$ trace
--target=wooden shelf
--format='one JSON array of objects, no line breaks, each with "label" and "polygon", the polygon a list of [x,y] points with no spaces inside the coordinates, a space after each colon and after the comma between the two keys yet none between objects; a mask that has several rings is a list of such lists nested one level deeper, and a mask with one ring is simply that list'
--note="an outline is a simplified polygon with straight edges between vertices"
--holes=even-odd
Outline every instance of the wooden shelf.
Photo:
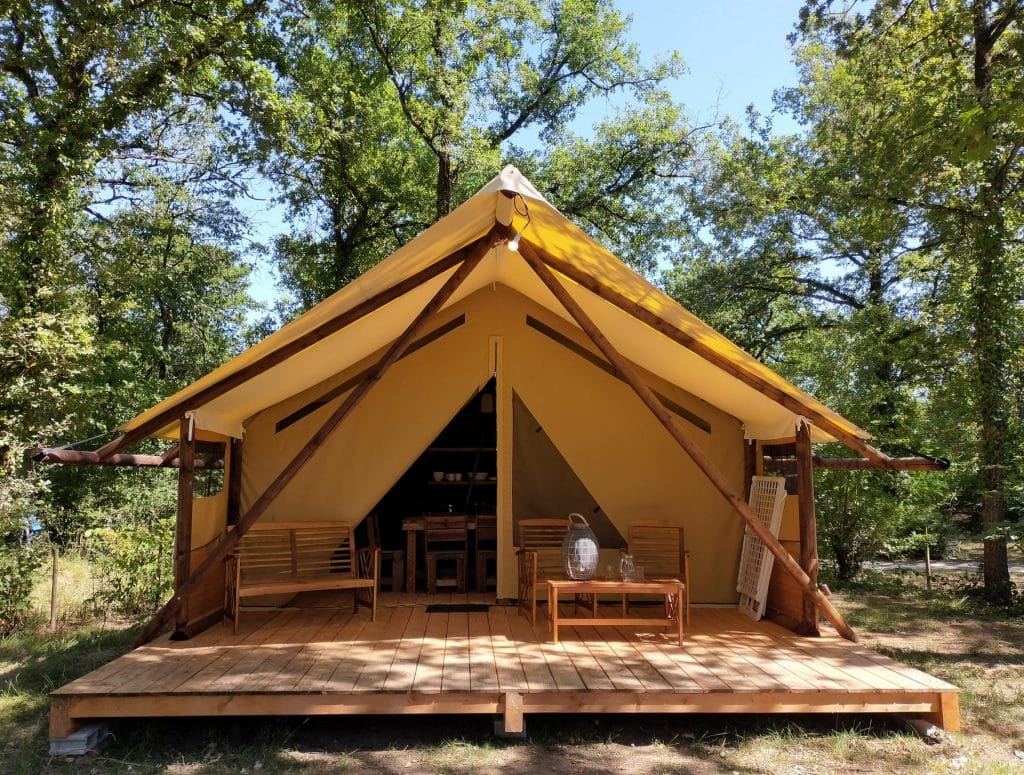
[{"label": "wooden shelf", "polygon": [[455,481],[451,482],[447,481],[441,481],[437,482],[433,481],[428,481],[427,484],[431,486],[455,486],[478,485],[497,485],[497,480],[463,480],[461,481]]}]

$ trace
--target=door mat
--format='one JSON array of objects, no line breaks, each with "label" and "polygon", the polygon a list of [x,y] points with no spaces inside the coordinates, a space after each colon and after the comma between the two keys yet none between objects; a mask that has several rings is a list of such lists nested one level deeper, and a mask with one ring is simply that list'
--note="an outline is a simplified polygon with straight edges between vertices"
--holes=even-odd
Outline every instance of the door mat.
[{"label": "door mat", "polygon": [[487,613],[492,604],[428,604],[426,607],[426,613]]}]

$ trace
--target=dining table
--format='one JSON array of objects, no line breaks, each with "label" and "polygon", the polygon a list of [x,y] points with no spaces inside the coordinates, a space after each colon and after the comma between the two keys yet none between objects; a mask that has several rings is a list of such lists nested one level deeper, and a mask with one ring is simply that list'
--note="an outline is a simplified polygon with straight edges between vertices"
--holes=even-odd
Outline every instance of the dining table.
[{"label": "dining table", "polygon": [[[411,593],[416,592],[416,580],[417,558],[420,541],[419,536],[421,536],[425,528],[426,516],[415,516],[402,519],[402,529],[406,534],[406,572],[405,576],[406,592]],[[446,513],[430,516],[447,516],[458,517],[467,516],[467,529],[474,533],[476,529],[476,515],[471,515]]]}]

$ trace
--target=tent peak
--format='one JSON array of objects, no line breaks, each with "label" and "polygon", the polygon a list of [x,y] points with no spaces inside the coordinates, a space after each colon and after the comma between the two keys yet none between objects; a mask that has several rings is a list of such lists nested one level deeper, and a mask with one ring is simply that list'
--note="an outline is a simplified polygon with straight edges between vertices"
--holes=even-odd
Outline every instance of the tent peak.
[{"label": "tent peak", "polygon": [[540,201],[550,205],[531,182],[513,165],[508,164],[500,172],[478,191],[476,195],[500,192],[507,192],[518,193],[524,197]]}]

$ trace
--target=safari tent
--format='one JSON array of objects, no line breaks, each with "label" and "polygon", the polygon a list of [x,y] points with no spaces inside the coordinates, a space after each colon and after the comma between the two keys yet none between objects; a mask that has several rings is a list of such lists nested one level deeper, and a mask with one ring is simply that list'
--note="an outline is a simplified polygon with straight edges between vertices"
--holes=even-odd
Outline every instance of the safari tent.
[{"label": "safari tent", "polygon": [[[137,661],[122,684],[85,677],[55,693],[54,736],[65,734],[81,719],[111,715],[189,715],[201,713],[499,712],[515,727],[517,713],[567,710],[892,710],[924,714],[955,727],[955,689],[836,638],[831,629],[815,640],[800,641],[792,631],[818,635],[820,613],[849,641],[856,637],[818,589],[812,468],[934,468],[930,458],[891,458],[871,446],[868,434],[758,362],[625,265],[562,215],[514,167],[507,167],[477,194],[372,269],[262,342],[125,424],[116,440],[92,453],[41,449],[36,458],[52,462],[171,466],[180,470],[175,595],[144,634],[147,641],[169,623],[180,640],[158,639],[121,659]],[[622,696],[585,628],[578,630],[585,658],[568,645],[544,646],[543,626],[493,611],[482,620],[486,645],[473,649],[475,620],[445,619],[440,676],[461,643],[471,664],[484,647],[491,680],[423,687],[412,677],[390,685],[391,671],[426,661],[433,619],[423,618],[410,647],[405,634],[419,613],[392,613],[352,631],[352,620],[304,622],[307,638],[294,654],[308,679],[312,662],[338,648],[342,633],[366,653],[387,663],[373,697],[289,683],[282,664],[258,685],[275,699],[256,702],[238,696],[246,684],[184,683],[184,694],[138,680],[140,663],[179,658],[200,642],[226,666],[246,661],[224,657],[232,643],[273,642],[262,623],[274,613],[254,613],[238,636],[223,632],[225,561],[254,526],[335,523],[351,525],[384,549],[384,574],[400,578],[381,600],[427,603],[409,520],[436,512],[494,514],[497,528],[494,588],[467,596],[486,603],[517,598],[517,523],[531,517],[564,516],[569,510],[585,514],[602,544],[601,569],[616,563],[632,521],[658,519],[684,528],[697,633],[733,632],[718,666],[657,665],[674,658],[664,646],[654,647],[656,680],[637,669],[639,685],[664,688],[657,701]],[[737,602],[737,577],[745,531],[758,533],[776,559],[768,599],[768,615],[788,628],[725,617]],[[753,474],[786,474],[789,492],[778,537],[755,524],[745,496]],[[817,650],[848,655],[859,667],[834,675],[821,666],[758,667],[738,705],[725,674],[785,652],[787,662],[813,659]],[[813,443],[844,443],[856,457],[826,460],[813,456]],[[133,455],[127,449],[148,436],[169,440],[163,455]],[[633,642],[630,659],[602,640],[620,666],[646,650],[645,642]],[[565,660],[578,679],[558,679],[555,657]],[[496,632],[521,645],[503,653]],[[506,657],[518,666],[515,677],[502,674]],[[528,641],[538,651],[528,660],[521,648]],[[547,680],[529,672],[546,663]],[[214,495],[196,485],[215,480]],[[142,703],[156,691],[164,704]],[[604,677],[587,684],[586,670]],[[458,430],[468,416],[473,430]]]}]

